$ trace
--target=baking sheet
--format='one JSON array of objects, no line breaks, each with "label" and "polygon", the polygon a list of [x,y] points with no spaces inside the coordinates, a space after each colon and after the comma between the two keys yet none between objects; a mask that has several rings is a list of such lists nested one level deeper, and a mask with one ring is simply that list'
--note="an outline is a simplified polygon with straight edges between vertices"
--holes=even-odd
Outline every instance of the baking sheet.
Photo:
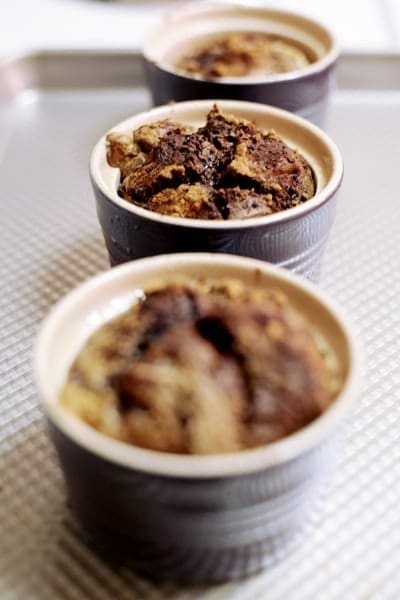
[{"label": "baking sheet", "polygon": [[0,597],[9,599],[97,599],[250,600],[267,598],[271,600],[398,599],[400,595],[400,193],[400,56],[355,55],[342,58],[339,74],[339,89],[333,98],[327,128],[343,152],[346,172],[335,225],[325,259],[322,286],[346,308],[362,335],[367,351],[368,373],[359,402],[349,420],[339,462],[330,487],[324,513],[304,543],[276,567],[244,581],[212,587],[190,588],[167,584],[153,584],[124,569],[114,570],[86,547],[68,509],[62,478],[48,439],[32,381],[31,368],[32,338],[50,306],[79,282],[108,267],[87,172],[89,151],[99,136],[113,124],[149,105],[149,96],[142,83],[138,58],[127,53],[46,53],[9,60],[0,65],[0,321]]}]

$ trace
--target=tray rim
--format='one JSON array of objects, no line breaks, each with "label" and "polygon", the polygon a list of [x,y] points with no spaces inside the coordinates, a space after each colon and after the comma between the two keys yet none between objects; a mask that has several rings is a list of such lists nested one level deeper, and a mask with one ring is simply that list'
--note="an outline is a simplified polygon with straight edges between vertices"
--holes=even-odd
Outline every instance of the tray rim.
[{"label": "tray rim", "polygon": [[[0,59],[0,99],[13,99],[28,91],[69,90],[73,89],[92,90],[103,88],[119,89],[127,89],[132,86],[145,86],[145,79],[142,67],[142,54],[139,50],[113,49],[66,49],[22,51]],[[337,78],[339,91],[348,89],[357,90],[369,90],[387,92],[400,91],[400,51],[386,50],[377,51],[345,51],[339,57]],[[378,73],[371,71],[372,63],[379,63]],[[393,69],[394,78],[384,76]],[[115,69],[117,59],[119,68]],[[65,68],[70,72],[65,75]],[[63,67],[64,73],[60,73]]]}]

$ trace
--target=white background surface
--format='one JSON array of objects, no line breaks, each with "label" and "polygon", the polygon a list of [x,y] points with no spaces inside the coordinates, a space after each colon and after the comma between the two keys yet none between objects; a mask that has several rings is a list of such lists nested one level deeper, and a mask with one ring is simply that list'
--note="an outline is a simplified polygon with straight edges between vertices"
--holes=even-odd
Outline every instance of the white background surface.
[{"label": "white background surface", "polygon": [[[4,56],[24,50],[60,48],[64,49],[75,48],[135,49],[140,46],[148,31],[160,18],[162,14],[173,6],[182,5],[186,0],[171,1],[167,0],[118,0],[0,0],[0,56]],[[270,2],[258,0],[257,4],[273,5],[303,12],[316,17],[330,25],[337,34],[345,50],[370,50],[375,51],[400,50],[400,0],[285,0]]]}]

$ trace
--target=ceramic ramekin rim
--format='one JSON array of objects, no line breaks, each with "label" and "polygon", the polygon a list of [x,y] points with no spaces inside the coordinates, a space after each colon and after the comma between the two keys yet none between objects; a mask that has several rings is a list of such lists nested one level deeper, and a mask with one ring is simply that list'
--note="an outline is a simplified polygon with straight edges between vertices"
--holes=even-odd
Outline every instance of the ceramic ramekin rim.
[{"label": "ceramic ramekin rim", "polygon": [[[191,2],[187,5],[176,9],[166,14],[163,21],[150,31],[142,48],[143,57],[147,62],[168,73],[182,77],[190,81],[202,81],[206,83],[216,83],[227,86],[234,85],[263,85],[300,80],[318,74],[331,67],[337,60],[340,54],[340,46],[337,37],[328,26],[316,19],[297,11],[282,9],[272,6],[243,5],[239,3],[212,0],[214,1]],[[330,49],[318,59],[306,66],[291,72],[252,78],[250,76],[218,79],[208,79],[186,75],[170,66],[152,58],[152,41],[154,37],[161,34],[164,27],[168,24],[172,25],[174,20],[181,15],[192,12],[202,14],[208,9],[211,13],[214,8],[220,10],[224,8],[230,10],[235,9],[239,11],[244,10],[248,11],[252,9],[256,11],[276,15],[290,16],[319,28],[330,40]]]},{"label": "ceramic ramekin rim", "polygon": [[[363,350],[351,323],[341,309],[314,285],[298,276],[275,265],[254,259],[223,254],[192,253],[155,256],[124,264],[95,276],[72,291],[55,305],[44,321],[35,340],[33,367],[43,409],[50,421],[68,437],[81,447],[105,460],[126,468],[166,477],[193,478],[214,478],[238,476],[260,471],[288,462],[311,450],[326,438],[346,415],[357,396],[363,367]],[[46,382],[47,369],[46,364],[52,337],[68,316],[70,309],[81,302],[85,295],[108,284],[114,279],[123,278],[133,271],[145,274],[147,269],[170,267],[172,262],[179,271],[179,265],[190,264],[204,267],[211,261],[217,261],[222,266],[230,266],[270,273],[316,299],[328,311],[343,333],[348,346],[349,360],[348,374],[341,391],[328,410],[307,426],[295,433],[269,445],[236,453],[204,456],[190,456],[170,454],[143,449],[110,438],[93,429],[63,409],[53,397]]]},{"label": "ceramic ramekin rim", "polygon": [[94,187],[100,190],[103,195],[119,207],[147,220],[166,225],[195,229],[224,231],[274,225],[284,223],[308,214],[325,203],[334,196],[340,186],[343,176],[343,161],[338,147],[328,135],[317,126],[302,118],[285,110],[265,104],[234,100],[189,100],[173,104],[179,120],[179,108],[207,109],[216,104],[227,111],[233,113],[241,108],[254,111],[254,114],[273,115],[287,120],[294,124],[301,129],[306,130],[321,140],[329,151],[333,166],[333,172],[325,186],[314,196],[300,205],[270,215],[245,219],[235,219],[222,221],[176,217],[163,215],[146,209],[125,200],[118,195],[116,187],[112,189],[106,185],[101,175],[101,163],[105,160],[106,148],[106,134],[115,130],[129,129],[134,123],[146,118],[148,122],[165,118],[171,109],[171,105],[163,105],[134,115],[118,123],[109,129],[98,141],[93,148],[90,158],[89,168],[91,180]]}]

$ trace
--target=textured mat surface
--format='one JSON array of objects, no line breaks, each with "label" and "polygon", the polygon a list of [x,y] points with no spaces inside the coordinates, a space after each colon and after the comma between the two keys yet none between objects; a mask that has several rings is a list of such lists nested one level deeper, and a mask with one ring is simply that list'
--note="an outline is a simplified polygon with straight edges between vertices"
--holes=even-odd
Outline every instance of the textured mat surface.
[{"label": "textured mat surface", "polygon": [[62,478],[47,436],[31,375],[32,339],[42,318],[55,301],[82,280],[108,266],[97,221],[87,171],[89,148],[103,131],[117,121],[147,105],[147,94],[140,92],[49,92],[23,96],[0,113],[0,166],[1,205],[0,266],[0,398],[0,598],[9,599],[162,599],[299,600],[396,599],[400,597],[400,216],[399,185],[400,94],[338,93],[331,110],[328,128],[342,150],[345,162],[345,176],[335,227],[327,250],[322,285],[347,309],[361,332],[367,350],[368,372],[361,397],[349,421],[338,465],[334,474],[324,512],[304,543],[274,568],[246,581],[209,588],[179,588],[173,585],[154,585],[125,570],[114,571],[86,547],[68,510]]}]

